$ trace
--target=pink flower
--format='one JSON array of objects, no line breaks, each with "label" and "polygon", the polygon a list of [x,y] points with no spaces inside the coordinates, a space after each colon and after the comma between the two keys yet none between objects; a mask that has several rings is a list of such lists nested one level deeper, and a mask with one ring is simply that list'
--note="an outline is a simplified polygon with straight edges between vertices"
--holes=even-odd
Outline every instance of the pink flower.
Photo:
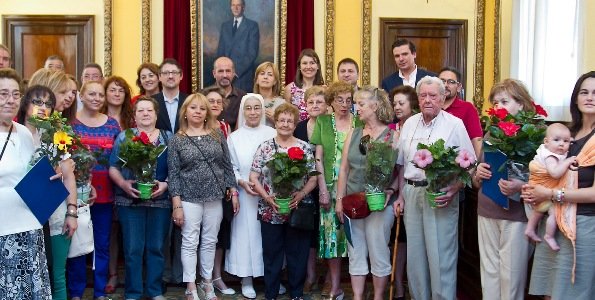
[{"label": "pink flower", "polygon": [[461,168],[466,169],[470,166],[475,163],[475,157],[468,151],[464,149],[460,150],[462,151],[459,151],[458,155],[455,160],[456,164],[457,162]]},{"label": "pink flower", "polygon": [[415,154],[413,160],[414,164],[419,168],[423,169],[434,161],[433,160],[432,154],[429,150],[425,149],[419,149]]}]

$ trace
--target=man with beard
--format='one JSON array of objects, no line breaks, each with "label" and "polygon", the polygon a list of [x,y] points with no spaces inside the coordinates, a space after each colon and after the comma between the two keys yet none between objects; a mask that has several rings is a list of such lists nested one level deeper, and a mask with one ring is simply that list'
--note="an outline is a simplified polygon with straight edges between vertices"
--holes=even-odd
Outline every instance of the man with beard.
[{"label": "man with beard", "polygon": [[224,90],[227,100],[227,104],[220,116],[220,120],[227,122],[232,130],[238,129],[236,128],[241,99],[247,92],[233,86],[232,85],[232,80],[236,75],[233,61],[227,57],[220,57],[214,62],[213,73],[217,86]]},{"label": "man with beard", "polygon": [[445,101],[442,107],[445,111],[457,117],[462,120],[473,146],[477,158],[480,157],[480,153],[482,144],[482,138],[483,134],[478,112],[474,105],[458,97],[462,87],[461,78],[461,74],[455,67],[445,67],[440,72],[438,77],[441,79],[445,86]]},{"label": "man with beard", "polygon": [[398,71],[390,75],[383,80],[381,86],[385,91],[389,92],[394,88],[403,85],[407,85],[415,88],[418,81],[425,76],[437,76],[433,73],[417,67],[415,63],[416,53],[416,47],[412,42],[406,39],[398,39],[393,43],[391,48]]},{"label": "man with beard", "polygon": [[161,92],[153,96],[159,104],[159,113],[156,128],[170,131],[175,134],[179,129],[178,118],[179,110],[187,96],[179,90],[180,83],[183,77],[181,65],[174,58],[167,58],[160,64],[160,75],[159,77],[163,88]]}]

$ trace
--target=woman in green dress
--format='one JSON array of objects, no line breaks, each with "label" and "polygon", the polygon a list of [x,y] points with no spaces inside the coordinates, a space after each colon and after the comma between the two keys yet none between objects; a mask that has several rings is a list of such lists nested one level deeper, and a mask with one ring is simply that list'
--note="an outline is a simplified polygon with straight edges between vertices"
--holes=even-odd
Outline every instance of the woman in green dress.
[{"label": "woman in green dress", "polygon": [[320,223],[318,256],[327,260],[329,269],[331,286],[330,293],[330,299],[343,299],[344,293],[340,288],[341,258],[347,256],[347,241],[342,226],[337,217],[335,212],[336,186],[344,143],[348,133],[354,126],[355,118],[351,113],[353,90],[352,86],[344,82],[335,82],[329,86],[325,93],[325,101],[333,110],[333,114],[318,116],[310,142],[316,145],[317,170],[322,173],[318,177],[320,212]]}]

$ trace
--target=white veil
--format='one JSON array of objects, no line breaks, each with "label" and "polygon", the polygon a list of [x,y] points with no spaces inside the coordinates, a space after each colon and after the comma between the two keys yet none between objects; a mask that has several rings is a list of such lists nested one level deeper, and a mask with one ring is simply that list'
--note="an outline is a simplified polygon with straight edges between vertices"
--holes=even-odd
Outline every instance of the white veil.
[{"label": "white veil", "polygon": [[244,106],[245,102],[249,99],[255,99],[259,100],[261,104],[262,112],[260,121],[259,126],[265,125],[266,113],[265,115],[264,108],[264,99],[260,94],[252,93],[248,93],[242,97],[239,109],[238,116],[238,124],[237,122],[239,128],[245,126],[244,110]]}]

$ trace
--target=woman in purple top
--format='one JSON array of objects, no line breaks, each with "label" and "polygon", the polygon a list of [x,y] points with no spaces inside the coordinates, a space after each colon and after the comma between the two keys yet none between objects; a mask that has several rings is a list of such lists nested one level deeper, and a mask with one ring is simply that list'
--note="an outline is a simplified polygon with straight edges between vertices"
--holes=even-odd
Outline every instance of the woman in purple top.
[{"label": "woman in purple top", "polygon": [[[80,136],[82,143],[90,148],[92,152],[100,153],[97,164],[92,171],[92,184],[97,192],[97,197],[90,209],[93,226],[94,244],[94,297],[98,299],[106,299],[104,290],[108,279],[109,247],[109,240],[112,220],[113,200],[114,200],[112,186],[108,173],[108,163],[115,138],[120,133],[120,126],[116,120],[100,112],[105,102],[105,92],[101,82],[92,81],[84,83],[79,94],[83,105],[72,125],[74,131]],[[73,299],[79,300],[82,296],[86,285],[86,256],[82,256],[69,259],[67,268],[69,293]]]}]

